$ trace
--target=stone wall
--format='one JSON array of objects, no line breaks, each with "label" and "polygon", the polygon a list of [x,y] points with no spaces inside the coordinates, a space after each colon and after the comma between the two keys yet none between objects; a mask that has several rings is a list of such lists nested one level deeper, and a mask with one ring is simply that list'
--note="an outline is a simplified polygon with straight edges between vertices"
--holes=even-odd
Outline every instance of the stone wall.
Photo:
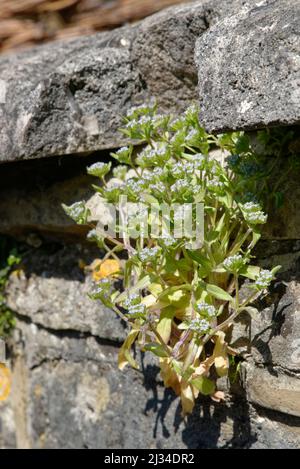
[{"label": "stone wall", "polygon": [[8,305],[15,313],[18,325],[9,341],[10,363],[13,373],[13,388],[9,400],[0,404],[0,448],[297,448],[300,444],[300,290],[299,283],[300,269],[299,174],[290,174],[290,196],[284,209],[272,216],[271,226],[259,246],[257,254],[262,265],[281,264],[283,268],[269,299],[261,303],[259,319],[250,323],[242,317],[232,341],[245,355],[240,381],[230,386],[225,380],[222,384],[227,396],[226,403],[219,404],[207,399],[200,399],[192,415],[183,421],[178,400],[170,390],[163,388],[157,368],[147,355],[138,355],[140,370],[117,370],[117,352],[125,334],[124,326],[112,312],[86,297],[92,281],[81,267],[100,255],[85,240],[86,229],[75,226],[63,213],[60,204],[91,198],[90,178],[85,175],[85,167],[92,162],[109,160],[109,151],[127,142],[117,133],[122,113],[147,99],[156,98],[162,111],[180,112],[200,95],[201,119],[210,131],[234,129],[259,129],[269,125],[300,125],[299,74],[299,27],[300,9],[297,0],[280,0],[260,2],[205,0],[168,9],[135,25],[89,37],[45,46],[0,59],[0,82],[5,91],[0,107],[0,234],[13,236],[26,247],[21,269],[10,277],[6,292]]}]

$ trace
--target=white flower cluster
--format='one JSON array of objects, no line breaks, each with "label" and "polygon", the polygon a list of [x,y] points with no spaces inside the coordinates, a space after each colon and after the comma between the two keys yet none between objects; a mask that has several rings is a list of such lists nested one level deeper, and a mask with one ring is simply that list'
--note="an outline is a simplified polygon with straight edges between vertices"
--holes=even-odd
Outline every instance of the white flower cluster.
[{"label": "white flower cluster", "polygon": [[113,203],[117,203],[118,200],[122,190],[124,189],[125,185],[119,183],[115,181],[114,182],[109,184],[102,192],[103,196],[108,200],[106,201]]},{"label": "white flower cluster", "polygon": [[190,130],[186,138],[187,143],[188,142],[193,141],[196,137],[197,139],[198,133],[197,129],[194,128]]},{"label": "white flower cluster", "polygon": [[160,145],[162,146],[158,146],[155,148],[147,148],[142,152],[138,155],[137,162],[142,165],[153,165],[157,163],[161,163],[165,162],[168,158],[168,150],[166,145]]},{"label": "white flower cluster", "polygon": [[242,268],[244,264],[244,260],[242,256],[238,254],[231,256],[224,260],[223,264],[224,268],[230,272],[236,273],[237,272]]},{"label": "white flower cluster", "polygon": [[193,155],[193,159],[194,169],[197,170],[203,170],[205,165],[205,157],[200,153]]},{"label": "white flower cluster", "polygon": [[88,167],[87,168],[87,173],[93,176],[102,177],[106,175],[109,172],[111,165],[110,163],[97,162]]},{"label": "white flower cluster", "polygon": [[125,146],[117,150],[115,154],[111,154],[121,163],[123,163],[128,164],[130,161],[131,150],[129,147]]},{"label": "white flower cluster", "polygon": [[164,246],[167,247],[172,247],[176,245],[178,241],[178,240],[171,236],[172,235],[164,234],[160,239]]},{"label": "white flower cluster", "polygon": [[206,334],[210,329],[210,324],[207,320],[203,319],[194,319],[190,322],[189,329],[199,334]]},{"label": "white flower cluster", "polygon": [[186,191],[190,191],[191,186],[190,185],[189,181],[185,180],[187,179],[180,178],[182,179],[179,179],[172,185],[170,189],[172,193],[177,193],[182,194],[186,192]]},{"label": "white flower cluster", "polygon": [[138,121],[138,125],[143,126],[148,124],[152,124],[152,118],[153,120],[152,116],[148,115],[144,115],[140,117]]},{"label": "white flower cluster", "polygon": [[143,179],[139,179],[131,178],[126,181],[126,189],[134,193],[135,195],[139,195],[142,189],[143,190],[145,186],[145,182]]},{"label": "white flower cluster", "polygon": [[116,154],[118,155],[126,153],[130,150],[129,149],[127,146],[124,146],[117,150]]},{"label": "white flower cluster", "polygon": [[153,184],[151,184],[149,185],[149,189],[154,192],[165,193],[166,188],[164,184],[160,181],[158,181]]},{"label": "white flower cluster", "polygon": [[171,167],[172,175],[178,178],[182,178],[186,176],[186,175],[191,176],[194,174],[195,168],[193,162],[186,161],[182,162],[177,162]]},{"label": "white flower cluster", "polygon": [[136,316],[141,317],[142,317],[145,315],[146,311],[146,307],[144,304],[140,303],[141,304],[134,305],[129,307],[127,311],[127,314]]},{"label": "white flower cluster", "polygon": [[205,302],[197,302],[195,306],[195,310],[202,316],[203,316],[207,317],[211,319],[216,317],[217,313],[216,308],[212,305],[209,304]]},{"label": "white flower cluster", "polygon": [[125,165],[117,165],[113,170],[113,176],[118,179],[124,180],[126,176],[128,169],[129,168]]},{"label": "white flower cluster", "polygon": [[141,303],[141,298],[139,294],[135,293],[130,295],[129,295],[123,303],[123,306],[127,309],[131,308]]},{"label": "white flower cluster", "polygon": [[214,179],[209,180],[207,184],[208,188],[211,190],[216,190],[223,189],[224,187],[224,183],[218,179],[216,178],[212,178]]},{"label": "white flower cluster", "polygon": [[160,179],[164,174],[164,169],[160,167],[156,167],[150,172],[148,169],[144,170],[143,175],[143,180],[148,183],[153,183],[157,181],[157,179]]},{"label": "white flower cluster", "polygon": [[160,251],[160,247],[156,246],[152,248],[146,248],[142,249],[139,253],[139,257],[142,262],[149,262],[154,260],[158,255]]},{"label": "white flower cluster", "polygon": [[66,213],[75,221],[79,223],[85,218],[86,210],[86,209],[85,205],[83,201],[79,201],[69,206],[62,205]]},{"label": "white flower cluster", "polygon": [[155,106],[155,103],[150,100],[151,101],[147,104],[145,103],[143,104],[138,106],[134,106],[127,112],[127,116],[129,119],[135,116],[143,114],[146,114],[153,111]]},{"label": "white flower cluster", "polygon": [[99,297],[97,298],[101,297],[108,298],[112,285],[110,280],[106,278],[102,279],[93,287],[91,294],[94,298]]},{"label": "white flower cluster", "polygon": [[128,118],[131,118],[135,116],[135,114],[140,113],[147,111],[147,107],[144,105],[140,105],[142,106],[133,106],[126,114]]},{"label": "white flower cluster", "polygon": [[188,115],[194,114],[198,115],[199,109],[196,104],[193,104],[191,105],[185,110],[184,115],[186,116],[190,116]]},{"label": "white flower cluster", "polygon": [[269,287],[269,286],[273,279],[273,275],[271,271],[269,270],[261,270],[260,273],[256,279],[255,284],[258,290],[263,290]]},{"label": "white flower cluster", "polygon": [[135,130],[137,127],[138,123],[137,121],[133,119],[134,120],[130,120],[126,125],[126,128],[130,130]]},{"label": "white flower cluster", "polygon": [[156,114],[153,118],[153,120],[152,118],[154,124],[159,126],[160,125],[163,123],[166,117],[167,116],[165,116],[161,114]]},{"label": "white flower cluster", "polygon": [[250,224],[262,224],[266,223],[267,219],[267,217],[261,209],[260,205],[252,202],[247,202],[241,206],[244,216],[245,220]]}]

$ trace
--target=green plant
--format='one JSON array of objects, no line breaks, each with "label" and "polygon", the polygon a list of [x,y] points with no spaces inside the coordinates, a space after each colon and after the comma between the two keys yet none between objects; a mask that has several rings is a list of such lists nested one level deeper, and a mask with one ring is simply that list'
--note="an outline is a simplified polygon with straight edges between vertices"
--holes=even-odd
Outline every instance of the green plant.
[{"label": "green plant", "polygon": [[5,297],[5,287],[7,283],[9,275],[14,267],[16,265],[20,263],[20,258],[16,249],[16,248],[11,249],[7,244],[7,240],[5,238],[1,238],[0,241],[0,338],[6,338],[11,332],[15,325],[15,320],[13,312],[9,308],[6,304]]},{"label": "green plant", "polygon": [[[193,106],[177,119],[157,114],[155,106],[142,106],[131,111],[125,120],[125,127],[122,131],[129,139],[143,145],[139,151],[133,145],[122,148],[111,155],[121,164],[113,169],[113,175],[108,176],[111,170],[111,163],[97,163],[88,168],[88,173],[100,178],[100,186],[94,186],[100,197],[110,203],[117,204],[121,196],[126,196],[131,203],[141,202],[157,206],[177,204],[204,204],[204,241],[195,250],[191,245],[193,235],[176,238],[173,230],[179,215],[175,211],[156,219],[160,231],[154,236],[147,237],[138,233],[134,239],[122,225],[123,237],[106,235],[95,223],[87,237],[107,251],[101,265],[102,270],[91,296],[94,300],[100,300],[118,314],[129,325],[128,336],[119,352],[119,366],[122,370],[128,362],[133,367],[139,367],[131,353],[132,344],[137,343],[142,350],[151,352],[157,357],[165,387],[172,387],[181,398],[183,413],[190,413],[199,393],[219,399],[221,394],[217,392],[217,377],[228,376],[230,362],[229,357],[237,355],[228,342],[228,332],[241,312],[256,313],[255,302],[268,288],[278,269],[265,270],[253,264],[253,250],[261,235],[261,227],[268,219],[262,208],[268,182],[272,174],[273,160],[264,153],[260,155],[254,150],[247,134],[235,132],[219,136],[208,135],[198,122],[198,109]],[[93,217],[83,201],[64,209],[77,222],[82,224],[91,223]],[[142,218],[147,226],[153,222],[153,215],[148,212]],[[241,284],[247,283],[247,295],[241,295]],[[211,151],[219,149],[218,158],[213,158]],[[104,268],[109,266],[107,276]],[[195,224],[195,213],[191,218]]]}]

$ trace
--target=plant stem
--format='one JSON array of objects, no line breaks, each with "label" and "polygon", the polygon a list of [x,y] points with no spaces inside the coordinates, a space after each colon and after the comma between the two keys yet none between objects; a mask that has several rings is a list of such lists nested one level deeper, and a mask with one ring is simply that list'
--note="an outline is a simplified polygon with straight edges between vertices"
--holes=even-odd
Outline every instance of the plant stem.
[{"label": "plant stem", "polygon": [[152,332],[153,332],[164,349],[169,357],[171,357],[171,354],[169,349],[167,345],[164,341],[163,339],[152,323],[149,323],[149,326]]}]

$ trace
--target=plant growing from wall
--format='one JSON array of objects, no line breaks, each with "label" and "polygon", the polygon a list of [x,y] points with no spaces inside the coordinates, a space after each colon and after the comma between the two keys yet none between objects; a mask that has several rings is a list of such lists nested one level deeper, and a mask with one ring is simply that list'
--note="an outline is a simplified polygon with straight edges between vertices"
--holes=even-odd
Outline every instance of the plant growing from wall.
[{"label": "plant growing from wall", "polygon": [[15,248],[11,249],[8,245],[7,239],[3,237],[4,238],[0,238],[0,338],[4,338],[8,337],[15,325],[15,320],[13,312],[9,308],[6,303],[5,296],[5,287],[7,283],[10,274],[15,265],[17,265],[21,260]]},{"label": "plant growing from wall", "polygon": [[[172,387],[180,397],[184,414],[192,412],[198,394],[208,395],[217,401],[223,397],[218,391],[217,378],[229,375],[230,357],[237,355],[228,342],[229,333],[240,313],[256,314],[255,302],[268,288],[278,269],[266,270],[254,265],[253,250],[261,235],[261,227],[268,220],[262,206],[267,183],[271,176],[273,160],[254,153],[248,136],[238,132],[217,136],[208,135],[199,123],[197,108],[193,106],[177,119],[157,114],[155,106],[143,106],[134,109],[127,115],[123,132],[128,138],[140,145],[140,151],[134,146],[124,147],[111,155],[120,163],[111,171],[111,163],[96,163],[88,168],[88,173],[98,178],[101,184],[94,188],[103,200],[117,205],[121,194],[132,203],[149,203],[160,206],[164,205],[204,204],[204,239],[202,245],[195,248],[191,243],[193,235],[177,238],[173,230],[180,213],[171,210],[167,217],[158,218],[158,235],[148,237],[139,234],[133,239],[122,225],[123,236],[109,236],[99,229],[84,202],[78,202],[69,207],[64,206],[67,213],[80,224],[93,224],[88,238],[107,252],[94,275],[96,282],[90,298],[100,300],[118,314],[128,325],[128,335],[119,353],[119,366],[122,370],[127,364],[138,367],[131,350],[135,343],[144,351],[156,355],[165,387]],[[140,214],[147,226],[153,224],[153,213]],[[247,284],[246,293],[241,294],[241,285]],[[221,150],[216,159],[211,152]],[[124,215],[119,207],[120,220]],[[267,137],[263,132],[259,138]]]}]

